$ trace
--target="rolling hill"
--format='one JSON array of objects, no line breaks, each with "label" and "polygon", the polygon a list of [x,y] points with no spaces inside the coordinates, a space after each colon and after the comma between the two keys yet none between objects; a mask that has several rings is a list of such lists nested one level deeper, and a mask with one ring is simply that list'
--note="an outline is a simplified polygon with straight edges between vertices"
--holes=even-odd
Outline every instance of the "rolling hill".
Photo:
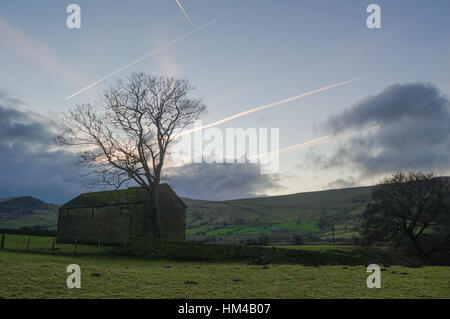
[{"label": "rolling hill", "polygon": [[265,235],[276,241],[287,241],[297,234],[309,234],[311,239],[320,240],[330,240],[332,236],[330,224],[334,224],[335,232],[335,237],[339,240],[343,238],[349,239],[354,235],[358,235],[359,225],[359,216],[364,210],[370,198],[372,187],[351,188],[292,194],[280,196],[255,198],[224,201],[206,201],[183,198],[188,207],[187,222],[187,238],[224,241],[240,241],[257,238]]},{"label": "rolling hill", "polygon": [[18,197],[0,199],[0,228],[10,228],[14,229],[26,227],[38,229],[52,229],[56,228],[57,220],[57,216],[59,205],[46,203],[38,199],[28,196]]},{"label": "rolling hill", "polygon": [[[371,187],[352,188],[331,190],[293,194],[280,196],[221,201],[211,201],[182,198],[188,207],[187,214],[187,238],[193,240],[205,240],[230,242],[254,240],[268,235],[272,241],[281,242],[290,241],[296,234],[308,235],[310,241],[325,240],[332,240],[331,224],[334,224],[336,240],[351,239],[352,235],[357,235],[359,227],[359,216],[363,212],[371,194]],[[57,219],[59,205],[49,204],[32,197],[18,197],[12,198],[0,199],[0,228],[21,228],[56,229]]]}]

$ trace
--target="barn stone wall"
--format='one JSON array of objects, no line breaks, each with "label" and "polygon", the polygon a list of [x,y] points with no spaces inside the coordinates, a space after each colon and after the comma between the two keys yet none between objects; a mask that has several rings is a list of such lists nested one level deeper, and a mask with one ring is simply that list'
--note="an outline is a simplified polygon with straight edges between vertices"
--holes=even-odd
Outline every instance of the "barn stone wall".
[{"label": "barn stone wall", "polygon": [[185,240],[186,224],[186,207],[181,200],[175,200],[173,194],[167,193],[169,192],[160,193],[161,222],[162,232],[162,238],[168,240],[183,241]]},{"label": "barn stone wall", "polygon": [[[125,204],[117,204],[99,207],[62,207],[59,212],[58,227],[58,242],[65,243],[74,243],[76,240],[78,243],[95,244],[100,240],[102,244],[109,245],[116,245],[123,244],[125,240],[131,237],[154,237],[154,231],[156,226],[154,212],[150,203],[146,202],[145,203]],[[161,223],[163,239],[181,241],[185,240],[186,213],[186,209],[180,201],[175,201],[166,194],[162,194],[160,199],[161,203]]]}]

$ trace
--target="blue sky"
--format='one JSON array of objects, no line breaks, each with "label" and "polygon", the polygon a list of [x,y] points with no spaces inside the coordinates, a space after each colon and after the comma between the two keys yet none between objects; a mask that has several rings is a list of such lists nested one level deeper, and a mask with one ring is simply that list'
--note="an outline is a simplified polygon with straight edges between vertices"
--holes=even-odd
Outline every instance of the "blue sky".
[{"label": "blue sky", "polygon": [[[369,76],[363,80],[234,120],[218,127],[280,127],[280,147],[286,147],[321,136],[320,126],[331,116],[339,114],[369,96],[379,94],[392,84],[431,83],[446,96],[450,91],[450,20],[448,16],[450,5],[449,1],[372,1],[381,7],[382,29],[368,29],[366,25],[366,7],[373,2],[354,0],[350,1],[200,0],[181,1],[196,28],[216,18],[217,22],[67,101],[66,97],[98,79],[192,30],[191,26],[174,0],[130,1],[98,0],[55,1],[4,0],[0,4],[0,91],[24,102],[17,106],[22,112],[32,112],[54,119],[74,105],[95,100],[102,90],[134,71],[188,78],[197,88],[193,95],[203,98],[209,110],[202,118],[205,124],[257,106],[270,103],[335,83],[363,76]],[[333,157],[334,152],[345,142],[345,138],[309,148],[294,150],[280,155],[281,170],[273,184],[246,189],[243,195],[279,194],[322,189],[340,185],[335,181],[342,180],[342,186],[371,184],[391,171],[391,167],[373,174],[357,171],[358,163],[329,167],[309,165],[311,158]],[[30,187],[2,188],[0,195],[9,196],[27,192],[56,201],[68,200],[78,190],[73,180],[67,191],[53,197],[50,188],[45,193]],[[75,2],[81,7],[82,29],[67,29],[66,24],[66,6]],[[429,167],[403,165],[400,161],[397,168],[428,169],[448,174],[448,167],[429,163]],[[225,194],[223,198],[240,197],[233,192]],[[187,192],[186,196],[202,198],[202,193],[194,194]],[[180,193],[186,188],[179,185]],[[205,197],[217,199],[204,193]]]}]

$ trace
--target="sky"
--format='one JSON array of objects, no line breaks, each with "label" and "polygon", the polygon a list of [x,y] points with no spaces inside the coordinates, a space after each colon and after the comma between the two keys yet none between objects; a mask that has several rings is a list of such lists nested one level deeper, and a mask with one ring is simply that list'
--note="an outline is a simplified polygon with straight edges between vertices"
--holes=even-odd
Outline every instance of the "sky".
[{"label": "sky", "polygon": [[[363,77],[359,80],[231,120],[216,127],[222,130],[229,128],[278,128],[280,149],[325,136],[333,137],[323,142],[280,153],[279,171],[274,174],[261,174],[258,164],[196,164],[167,169],[169,183],[180,196],[216,200],[311,191],[373,184],[398,170],[432,171],[444,175],[450,174],[450,19],[450,2],[446,0],[350,1],[300,0],[179,0],[184,12],[175,0],[99,0],[45,1],[3,0],[0,6],[0,197],[31,195],[50,202],[63,203],[83,191],[85,180],[77,167],[77,157],[68,149],[60,149],[52,142],[63,114],[76,105],[95,101],[103,91],[134,71],[188,79],[196,88],[191,94],[202,99],[208,108],[201,118],[205,125],[244,111],[345,81]],[[368,29],[366,8],[372,2],[381,7],[381,29]],[[68,29],[66,6],[75,2],[81,9],[81,29]],[[155,50],[153,54],[69,99],[72,94]]]}]

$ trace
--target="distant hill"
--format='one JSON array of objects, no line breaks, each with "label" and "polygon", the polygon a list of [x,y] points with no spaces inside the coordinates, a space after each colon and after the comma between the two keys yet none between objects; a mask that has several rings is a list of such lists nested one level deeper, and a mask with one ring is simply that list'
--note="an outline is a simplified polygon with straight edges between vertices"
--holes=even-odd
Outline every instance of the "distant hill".
[{"label": "distant hill", "polygon": [[26,196],[22,197],[17,197],[0,199],[0,228],[11,228],[16,229],[25,227],[43,229],[52,229],[56,228],[57,220],[57,216],[59,205],[46,203],[40,200],[30,196]]},{"label": "distant hill", "polygon": [[[230,242],[259,239],[264,236],[270,236],[271,240],[278,241],[287,241],[297,234],[308,235],[311,240],[331,240],[331,222],[335,225],[335,236],[338,240],[349,239],[354,235],[358,235],[359,225],[359,218],[371,196],[371,187],[351,188],[292,194],[288,195],[223,201],[211,201],[182,198],[188,207],[187,214],[187,238],[195,240],[213,240]],[[56,229],[59,205],[46,203],[33,197],[0,198],[0,228],[13,228]]]},{"label": "distant hill", "polygon": [[[323,240],[328,241],[332,239],[331,225],[334,224],[336,241],[349,241],[353,236],[359,236],[360,217],[371,197],[373,186],[300,193],[280,196],[221,201],[207,201],[182,198],[188,207],[187,218],[187,237],[191,239],[226,241],[242,241],[269,236],[270,240],[282,242],[290,241],[296,235],[302,235],[310,241]],[[450,177],[439,177],[450,181]]]},{"label": "distant hill", "polygon": [[[348,241],[359,234],[360,217],[371,197],[372,187],[369,186],[301,193],[279,196],[220,201],[211,201],[182,198],[187,206],[187,238],[195,240],[206,240],[230,242],[260,239],[265,236],[269,236],[272,241],[286,242],[291,240],[296,235],[306,236],[309,241],[323,240],[330,241],[332,237],[331,227],[334,223],[336,241]],[[0,228],[15,228],[32,227],[40,229],[56,229],[59,205],[49,204],[32,197],[0,198]]]},{"label": "distant hill", "polygon": [[266,235],[277,241],[285,241],[297,234],[309,234],[313,238],[331,240],[331,224],[334,223],[335,231],[335,236],[338,240],[349,239],[359,231],[359,219],[367,204],[370,199],[372,187],[357,187],[351,188],[292,194],[288,195],[224,201],[208,201],[183,198],[188,207],[187,226],[187,232],[188,238],[197,239],[204,239],[224,241],[239,241],[260,237]]},{"label": "distant hill", "polygon": [[18,212],[24,214],[29,214],[36,210],[46,210],[52,207],[52,204],[48,204],[38,199],[28,196],[23,196],[25,197],[20,197],[0,199],[0,217],[7,217],[9,214]]}]

